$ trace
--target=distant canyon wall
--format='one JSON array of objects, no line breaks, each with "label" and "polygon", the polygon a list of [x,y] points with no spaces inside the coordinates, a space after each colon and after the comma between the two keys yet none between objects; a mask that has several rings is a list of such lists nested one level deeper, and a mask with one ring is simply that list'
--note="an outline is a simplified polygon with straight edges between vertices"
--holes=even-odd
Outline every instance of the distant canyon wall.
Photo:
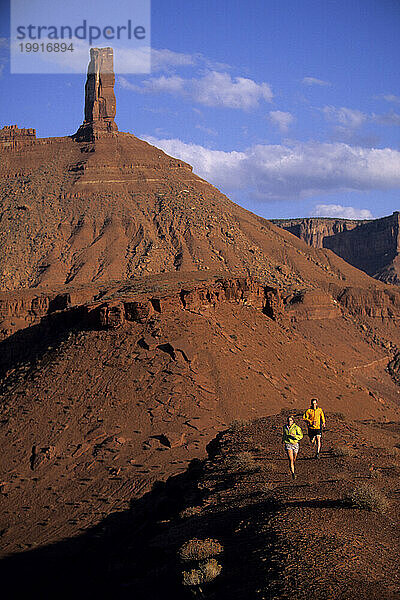
[{"label": "distant canyon wall", "polygon": [[347,262],[371,276],[385,282],[400,285],[400,260],[399,256],[400,244],[400,213],[396,211],[391,216],[373,220],[355,220],[324,218],[317,218],[278,220],[273,220],[273,223],[283,228],[305,241],[308,245],[319,248],[328,248]]}]

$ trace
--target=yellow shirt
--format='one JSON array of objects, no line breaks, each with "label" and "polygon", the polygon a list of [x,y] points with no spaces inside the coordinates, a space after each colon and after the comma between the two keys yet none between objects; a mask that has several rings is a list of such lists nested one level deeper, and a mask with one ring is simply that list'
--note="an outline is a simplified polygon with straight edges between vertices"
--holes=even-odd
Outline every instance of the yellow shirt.
[{"label": "yellow shirt", "polygon": [[318,407],[315,410],[311,408],[306,411],[303,416],[303,420],[307,422],[309,428],[314,429],[321,429],[321,420],[324,425],[325,423],[325,417],[322,409]]},{"label": "yellow shirt", "polygon": [[287,424],[283,428],[283,433],[282,442],[287,443],[294,444],[299,442],[303,438],[303,434],[300,427],[294,423],[289,428]]}]

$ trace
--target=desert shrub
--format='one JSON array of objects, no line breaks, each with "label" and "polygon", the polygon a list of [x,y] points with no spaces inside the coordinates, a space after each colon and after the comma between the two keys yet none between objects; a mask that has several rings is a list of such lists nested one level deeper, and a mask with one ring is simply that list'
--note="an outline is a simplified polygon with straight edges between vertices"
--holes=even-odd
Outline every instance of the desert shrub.
[{"label": "desert shrub", "polygon": [[390,451],[390,455],[397,458],[400,458],[400,447],[398,446],[394,446],[392,450]]},{"label": "desert shrub", "polygon": [[263,467],[263,471],[268,472],[274,473],[280,470],[280,466],[275,462],[270,460],[268,462],[264,462]]},{"label": "desert shrub", "polygon": [[228,458],[228,468],[233,471],[247,472],[248,473],[257,471],[261,468],[251,453],[252,452],[244,451],[233,456]]},{"label": "desert shrub", "polygon": [[240,419],[236,419],[231,422],[229,427],[230,431],[235,432],[241,431],[243,429],[251,423],[251,421],[249,420]]},{"label": "desert shrub", "polygon": [[189,540],[182,545],[178,553],[180,560],[184,562],[189,561],[206,559],[219,554],[223,551],[223,547],[217,540],[209,538],[202,540],[194,538]]},{"label": "desert shrub", "polygon": [[204,584],[212,581],[221,573],[222,567],[215,559],[210,559],[200,563],[198,569],[192,569],[189,571],[183,571],[183,584],[187,586],[200,586]]},{"label": "desert shrub", "polygon": [[335,479],[338,481],[349,481],[350,477],[351,477],[349,473],[346,471],[342,471],[337,473],[336,472]]},{"label": "desert shrub", "polygon": [[382,449],[381,453],[393,459],[394,466],[399,464],[400,458],[400,447],[398,446],[393,446],[395,447]]},{"label": "desert shrub", "polygon": [[344,498],[346,502],[355,508],[383,513],[388,509],[389,503],[387,498],[384,493],[369,483],[361,483],[348,492]]},{"label": "desert shrub", "polygon": [[180,518],[183,519],[192,517],[201,514],[202,508],[201,506],[192,506],[186,508],[179,513]]},{"label": "desert shrub", "polygon": [[353,447],[344,445],[339,445],[341,446],[337,446],[332,449],[332,454],[337,457],[353,457],[356,455],[356,451]]},{"label": "desert shrub", "polygon": [[263,485],[263,489],[268,493],[275,489],[277,486],[278,485],[274,482],[265,482]]}]

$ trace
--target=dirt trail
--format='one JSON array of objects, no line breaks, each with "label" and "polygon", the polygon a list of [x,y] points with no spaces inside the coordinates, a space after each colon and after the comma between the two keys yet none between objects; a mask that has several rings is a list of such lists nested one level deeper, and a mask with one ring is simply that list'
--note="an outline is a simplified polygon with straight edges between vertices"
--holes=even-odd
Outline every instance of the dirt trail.
[{"label": "dirt trail", "polygon": [[[298,480],[292,482],[281,444],[281,428],[286,416],[281,414],[245,424],[239,423],[218,436],[209,446],[209,459],[202,462],[194,460],[187,471],[153,487],[142,499],[132,500],[130,509],[109,515],[94,527],[76,537],[5,559],[0,564],[3,589],[11,582],[15,593],[30,591],[32,597],[50,598],[59,587],[60,578],[67,569],[69,576],[63,587],[66,596],[79,589],[78,597],[110,597],[160,600],[168,596],[183,600],[191,595],[182,583],[182,571],[196,567],[197,560],[184,564],[179,559],[179,549],[190,539],[216,539],[224,549],[216,558],[222,569],[221,574],[203,588],[203,597],[212,600],[241,600],[245,598],[313,600],[318,597],[324,600],[397,600],[400,596],[400,581],[397,568],[399,546],[397,525],[400,514],[398,479],[400,472],[399,456],[395,449],[400,440],[400,424],[343,422],[342,418],[328,412],[321,459],[315,460],[308,441],[303,439],[297,465]],[[342,499],[352,490],[363,485],[372,486],[378,496],[387,499],[384,513],[355,508]],[[389,451],[370,443],[371,434],[374,430],[393,449]]]}]

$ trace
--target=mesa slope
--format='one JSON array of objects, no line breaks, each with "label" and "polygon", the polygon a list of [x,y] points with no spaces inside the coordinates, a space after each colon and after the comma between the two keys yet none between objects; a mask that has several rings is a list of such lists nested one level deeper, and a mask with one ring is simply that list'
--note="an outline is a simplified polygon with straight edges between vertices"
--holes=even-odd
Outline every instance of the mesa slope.
[{"label": "mesa slope", "polygon": [[23,135],[16,147],[1,147],[0,188],[0,240],[3,248],[8,248],[0,256],[0,289],[7,290],[32,287],[122,280],[151,273],[202,270],[223,270],[254,275],[271,283],[285,286],[324,285],[346,281],[371,287],[371,281],[338,259],[333,253],[308,247],[278,227],[236,205],[211,185],[194,174],[189,166],[130,134],[115,133],[92,141],[78,141],[73,137],[26,140]]},{"label": "mesa slope", "polygon": [[310,246],[329,248],[346,261],[354,266],[379,280],[396,285],[400,283],[399,253],[400,245],[400,216],[398,210],[390,216],[372,220],[356,220],[325,218],[317,218],[282,220],[274,220],[273,222],[307,242]]},{"label": "mesa slope", "polygon": [[55,311],[1,341],[0,369],[3,417],[0,426],[0,460],[2,475],[2,553],[8,554],[73,536],[101,521],[104,516],[125,508],[133,497],[140,497],[156,481],[183,470],[191,459],[203,456],[206,444],[233,420],[276,413],[283,405],[301,410],[317,393],[327,411],[342,412],[348,417],[386,421],[399,419],[398,387],[386,369],[394,351],[387,338],[395,331],[391,317],[359,315],[325,295],[313,295],[285,305],[278,290],[264,286],[250,278],[224,278],[197,273],[186,277],[156,276],[101,291],[98,298]]}]

